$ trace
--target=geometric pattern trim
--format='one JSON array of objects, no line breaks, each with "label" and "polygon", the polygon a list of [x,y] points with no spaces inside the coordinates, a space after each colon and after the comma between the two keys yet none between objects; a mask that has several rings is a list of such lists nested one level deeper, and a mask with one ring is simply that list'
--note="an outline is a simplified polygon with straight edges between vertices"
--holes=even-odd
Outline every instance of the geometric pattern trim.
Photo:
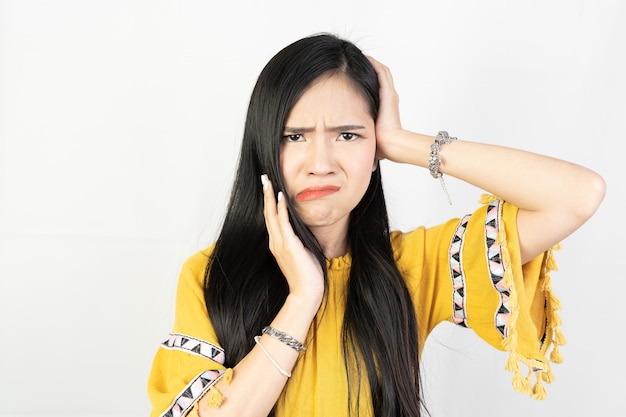
[{"label": "geometric pattern trim", "polygon": [[452,319],[455,324],[464,327],[469,328],[466,309],[465,278],[465,274],[463,269],[462,254],[464,242],[464,236],[470,216],[466,215],[460,222],[452,238],[449,248],[448,258],[449,262],[449,267],[453,288],[453,315]]},{"label": "geometric pattern trim", "polygon": [[188,384],[165,412],[160,415],[160,417],[181,417],[186,415],[194,405],[204,394],[226,371],[224,370],[212,370],[210,371],[206,371],[200,374]]},{"label": "geometric pattern trim", "polygon": [[167,339],[163,342],[161,346],[170,350],[179,350],[206,358],[223,365],[225,361],[225,354],[223,349],[211,343],[183,334],[170,334]]},{"label": "geometric pattern trim", "polygon": [[504,285],[505,266],[502,257],[502,248],[497,242],[497,236],[500,228],[501,218],[501,204],[500,200],[496,199],[489,204],[485,223],[485,233],[488,267],[492,284],[494,288],[500,295],[500,302],[499,307],[494,316],[495,327],[503,337],[507,337],[507,331],[506,324],[511,313],[509,306],[510,289]]}]

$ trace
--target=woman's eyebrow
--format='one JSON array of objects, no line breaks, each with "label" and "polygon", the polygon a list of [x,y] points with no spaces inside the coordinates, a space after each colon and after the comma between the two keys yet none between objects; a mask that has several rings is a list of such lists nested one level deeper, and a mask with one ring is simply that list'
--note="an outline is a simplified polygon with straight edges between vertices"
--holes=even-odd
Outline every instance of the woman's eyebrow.
[{"label": "woman's eyebrow", "polygon": [[[359,125],[341,125],[339,126],[331,126],[326,128],[327,131],[336,132],[344,132],[349,131],[360,130],[365,129],[365,126]],[[292,127],[286,126],[284,131],[293,134],[297,134],[308,133],[313,131],[316,129],[313,127]]]}]

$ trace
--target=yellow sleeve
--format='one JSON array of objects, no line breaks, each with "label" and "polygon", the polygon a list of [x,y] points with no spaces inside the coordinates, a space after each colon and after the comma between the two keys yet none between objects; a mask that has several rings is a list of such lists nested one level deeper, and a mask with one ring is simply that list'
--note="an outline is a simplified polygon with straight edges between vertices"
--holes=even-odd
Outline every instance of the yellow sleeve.
[{"label": "yellow sleeve", "polygon": [[[557,312],[561,305],[552,292],[550,282],[550,270],[557,269],[550,250],[522,266],[517,231],[517,207],[491,197],[485,197],[483,206],[470,215],[427,229],[420,228],[411,233],[395,235],[396,259],[413,295],[422,343],[435,326],[442,321],[448,321],[473,330],[478,336],[497,349],[509,352],[506,369],[514,373],[513,384],[515,389],[539,399],[545,398],[545,390],[541,382],[551,382],[553,378],[549,361],[557,363],[562,361],[557,347],[566,341],[559,329],[560,321]],[[528,373],[523,375],[519,364],[527,365]],[[551,347],[550,361],[546,356]]]},{"label": "yellow sleeve", "polygon": [[215,333],[208,317],[204,299],[204,274],[210,252],[205,251],[192,256],[184,263],[177,286],[175,321],[172,332],[159,347],[154,358],[148,381],[148,393],[152,406],[151,417],[162,416],[186,416],[202,396],[225,374],[229,379],[231,371],[224,367],[224,350],[219,346]]}]

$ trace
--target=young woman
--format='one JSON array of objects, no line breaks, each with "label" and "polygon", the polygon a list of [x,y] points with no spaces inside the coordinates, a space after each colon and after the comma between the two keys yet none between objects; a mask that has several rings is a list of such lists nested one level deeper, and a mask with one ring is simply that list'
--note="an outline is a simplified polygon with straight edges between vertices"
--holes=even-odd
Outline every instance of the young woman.
[{"label": "young woman", "polygon": [[[434,137],[403,130],[399,118],[398,99],[389,70],[349,42],[324,33],[299,40],[279,52],[261,72],[250,101],[237,174],[224,224],[216,243],[186,261],[179,280],[174,330],[157,352],[148,384],[154,416],[200,415],[206,416],[417,416],[424,414],[418,361],[427,336],[438,323],[447,320],[472,329],[488,343],[511,354],[506,368],[513,372],[515,388],[541,399],[545,394],[542,383],[551,381],[550,360],[559,361],[558,301],[550,291],[551,248],[582,225],[595,212],[604,195],[604,180],[594,172],[573,163],[510,148],[458,140],[441,131]],[[385,159],[427,168],[436,179],[449,174],[491,193],[474,213],[431,228],[421,228],[405,233],[389,230],[378,161]]]}]

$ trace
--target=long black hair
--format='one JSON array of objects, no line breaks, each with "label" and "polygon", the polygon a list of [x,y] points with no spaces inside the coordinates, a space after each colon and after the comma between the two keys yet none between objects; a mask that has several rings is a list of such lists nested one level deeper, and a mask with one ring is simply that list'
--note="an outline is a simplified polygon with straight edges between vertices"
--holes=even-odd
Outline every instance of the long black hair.
[{"label": "long black hair", "polygon": [[[320,76],[335,72],[349,77],[367,101],[372,117],[376,120],[379,103],[379,83],[373,66],[354,44],[330,34],[319,34],[299,40],[284,48],[270,60],[260,74],[250,99],[238,167],[226,216],[206,271],[205,284],[205,302],[218,339],[226,354],[226,367],[233,367],[253,348],[253,337],[277,315],[288,294],[288,284],[269,249],[268,236],[263,215],[263,198],[260,176],[266,172],[277,190],[286,189],[279,162],[280,142],[289,112],[308,87]],[[356,381],[356,388],[362,375],[368,377],[374,415],[382,417],[419,417],[423,406],[420,385],[417,324],[412,300],[394,261],[389,232],[388,216],[383,191],[380,167],[373,171],[367,192],[350,214],[348,237],[352,259],[342,333],[344,358],[349,381]],[[326,274],[326,262],[322,249],[314,236],[289,204],[290,219],[294,230],[305,246],[315,255]],[[359,403],[359,390],[351,389],[345,406],[350,408]]]}]

